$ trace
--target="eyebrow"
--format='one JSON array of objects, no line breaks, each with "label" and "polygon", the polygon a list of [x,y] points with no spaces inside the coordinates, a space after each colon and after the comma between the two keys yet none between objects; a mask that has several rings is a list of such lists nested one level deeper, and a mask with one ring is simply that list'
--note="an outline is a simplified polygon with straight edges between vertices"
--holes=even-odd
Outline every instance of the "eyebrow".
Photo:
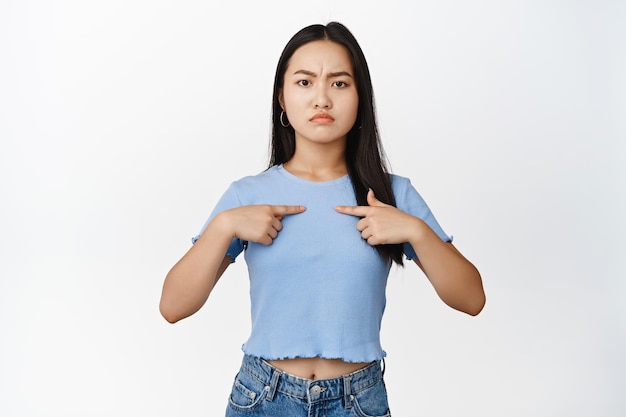
[{"label": "eyebrow", "polygon": [[[347,76],[351,78],[353,78],[351,74],[349,72],[345,71],[339,71],[337,72],[329,73],[327,77],[328,78],[332,78],[336,77]],[[302,69],[297,71],[293,73],[294,75],[298,74],[302,74],[307,75],[313,77],[317,77],[317,74],[311,71],[310,71]]]}]

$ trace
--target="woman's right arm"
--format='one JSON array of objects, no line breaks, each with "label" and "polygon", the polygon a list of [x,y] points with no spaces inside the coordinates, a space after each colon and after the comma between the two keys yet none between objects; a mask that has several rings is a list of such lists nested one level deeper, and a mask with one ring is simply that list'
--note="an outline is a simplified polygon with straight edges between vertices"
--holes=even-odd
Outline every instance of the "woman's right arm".
[{"label": "woman's right arm", "polygon": [[203,306],[217,282],[232,260],[226,253],[231,241],[236,238],[269,246],[282,228],[281,220],[284,216],[298,214],[306,209],[301,206],[271,205],[249,205],[223,211],[213,218],[195,243],[167,274],[164,284],[159,308],[162,315],[169,323],[174,323],[195,313]]},{"label": "woman's right arm", "polygon": [[162,315],[169,323],[174,323],[195,313],[203,306],[215,285],[233,259],[225,255],[229,245],[233,238],[233,234],[229,232],[223,219],[218,215],[210,223],[195,243],[188,251],[172,268],[167,275],[164,283],[159,307]]}]

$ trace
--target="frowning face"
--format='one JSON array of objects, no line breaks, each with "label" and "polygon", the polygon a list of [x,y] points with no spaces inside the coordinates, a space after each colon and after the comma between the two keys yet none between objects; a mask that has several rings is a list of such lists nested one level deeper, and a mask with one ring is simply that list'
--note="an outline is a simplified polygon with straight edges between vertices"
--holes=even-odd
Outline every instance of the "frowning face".
[{"label": "frowning face", "polygon": [[326,40],[308,42],[296,50],[290,59],[285,73],[283,86],[279,96],[279,100],[289,122],[295,131],[296,147],[305,141],[310,143],[327,144],[345,143],[347,133],[352,129],[358,114],[358,96],[352,63],[347,49],[338,43]]}]

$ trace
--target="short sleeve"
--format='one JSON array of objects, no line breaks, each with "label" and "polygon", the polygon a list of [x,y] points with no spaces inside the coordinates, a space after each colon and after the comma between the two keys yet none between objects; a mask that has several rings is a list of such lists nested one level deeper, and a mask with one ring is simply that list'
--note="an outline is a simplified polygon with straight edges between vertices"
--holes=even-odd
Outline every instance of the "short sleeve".
[{"label": "short sleeve", "polygon": [[[445,233],[428,206],[422,197],[412,185],[409,179],[393,175],[392,178],[392,186],[396,200],[396,205],[398,209],[421,219],[445,242],[452,242],[453,238]],[[413,248],[408,242],[403,245],[404,254],[408,260],[419,258]]]},{"label": "short sleeve", "polygon": [[[221,212],[232,208],[239,207],[242,205],[237,194],[234,182],[224,193],[218,202],[207,220],[198,234],[192,238],[192,243],[194,244],[207,227],[214,217]],[[225,255],[230,257],[234,261],[239,254],[243,251],[247,243],[235,237],[230,244]]]}]

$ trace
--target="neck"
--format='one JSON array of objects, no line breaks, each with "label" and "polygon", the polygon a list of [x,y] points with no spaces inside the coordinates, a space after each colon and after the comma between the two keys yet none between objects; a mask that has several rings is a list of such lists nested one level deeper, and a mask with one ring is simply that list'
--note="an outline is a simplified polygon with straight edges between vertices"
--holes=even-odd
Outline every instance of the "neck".
[{"label": "neck", "polygon": [[345,141],[329,144],[313,144],[309,142],[301,141],[296,141],[296,150],[293,157],[282,166],[291,173],[299,177],[312,181],[327,181],[336,179],[346,175],[348,173],[347,166],[345,159]]}]

